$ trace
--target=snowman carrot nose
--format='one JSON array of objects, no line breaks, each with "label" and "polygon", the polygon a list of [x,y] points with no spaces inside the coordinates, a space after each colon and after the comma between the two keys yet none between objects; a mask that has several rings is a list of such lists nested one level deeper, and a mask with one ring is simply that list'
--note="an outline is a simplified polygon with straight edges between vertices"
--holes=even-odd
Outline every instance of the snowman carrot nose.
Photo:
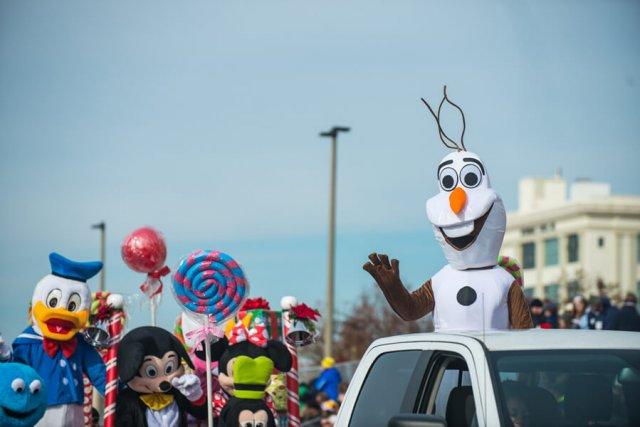
[{"label": "snowman carrot nose", "polygon": [[449,198],[450,206],[452,210],[455,214],[459,214],[463,209],[465,205],[467,200],[467,196],[465,191],[461,187],[456,187],[450,194]]}]

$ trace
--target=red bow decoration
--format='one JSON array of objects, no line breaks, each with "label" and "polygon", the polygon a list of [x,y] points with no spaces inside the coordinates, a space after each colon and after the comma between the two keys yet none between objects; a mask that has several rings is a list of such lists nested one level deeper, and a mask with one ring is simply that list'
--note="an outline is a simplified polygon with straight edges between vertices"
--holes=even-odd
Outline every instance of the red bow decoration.
[{"label": "red bow decoration", "polygon": [[270,310],[269,302],[266,299],[259,297],[255,298],[250,298],[246,300],[241,309],[243,311],[255,310],[259,309],[266,310]]},{"label": "red bow decoration", "polygon": [[242,322],[238,322],[233,328],[229,340],[229,345],[233,345],[238,344],[244,341],[248,341],[257,346],[263,348],[267,346],[268,340],[268,335],[265,324],[260,319],[256,319],[251,329],[247,330],[247,329]]},{"label": "red bow decoration", "polygon": [[43,347],[46,353],[52,358],[56,355],[59,350],[62,350],[64,357],[68,358],[74,353],[77,346],[77,341],[75,337],[68,341],[58,341],[43,337]]},{"label": "red bow decoration", "polygon": [[154,271],[147,274],[147,280],[140,286],[140,290],[149,298],[153,298],[153,297],[162,293],[163,287],[162,283],[161,278],[169,274],[170,270],[168,266],[165,266],[158,270]]},{"label": "red bow decoration", "polygon": [[317,321],[320,316],[321,316],[318,310],[313,309],[303,303],[291,307],[291,313],[293,318],[299,320],[308,320]]}]

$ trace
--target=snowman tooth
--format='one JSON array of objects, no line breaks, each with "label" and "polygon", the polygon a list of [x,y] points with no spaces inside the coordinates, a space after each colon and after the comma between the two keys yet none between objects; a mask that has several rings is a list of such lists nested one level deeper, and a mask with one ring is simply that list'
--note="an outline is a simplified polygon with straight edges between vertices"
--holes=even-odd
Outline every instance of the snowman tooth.
[{"label": "snowman tooth", "polygon": [[454,225],[446,227],[441,227],[442,230],[447,237],[451,238],[455,238],[464,236],[470,234],[474,231],[474,221],[471,221],[463,223]]}]

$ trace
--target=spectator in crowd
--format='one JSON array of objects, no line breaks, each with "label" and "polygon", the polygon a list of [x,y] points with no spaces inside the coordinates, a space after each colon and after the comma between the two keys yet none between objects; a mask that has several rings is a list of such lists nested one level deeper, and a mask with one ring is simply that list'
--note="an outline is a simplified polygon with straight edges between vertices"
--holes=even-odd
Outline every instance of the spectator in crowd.
[{"label": "spectator in crowd", "polygon": [[615,329],[617,321],[617,317],[619,316],[619,309],[614,305],[612,305],[610,300],[605,294],[600,298],[602,307],[603,319],[603,329],[607,330],[611,330]]},{"label": "spectator in crowd", "polygon": [[539,299],[535,298],[530,303],[530,307],[531,317],[533,322],[533,326],[536,328],[543,327],[541,326],[545,321],[543,312],[544,310],[544,306],[543,302]]},{"label": "spectator in crowd", "polygon": [[573,310],[572,317],[573,327],[577,329],[589,329],[589,326],[587,310],[587,301],[584,296],[580,295],[576,295],[573,300]]},{"label": "spectator in crowd", "polygon": [[318,378],[312,383],[316,391],[326,393],[329,399],[337,401],[339,392],[339,386],[341,382],[341,376],[337,368],[335,368],[335,360],[331,357],[326,357],[320,362],[323,369]]},{"label": "spectator in crowd", "polygon": [[341,405],[343,403],[344,397],[348,388],[348,383],[344,382],[343,381],[340,385],[339,389],[338,402]]},{"label": "spectator in crowd", "polygon": [[554,329],[558,328],[558,318],[557,307],[554,303],[549,300],[545,300],[543,315],[544,317],[544,324],[540,327],[547,329]]},{"label": "spectator in crowd", "polygon": [[571,310],[566,310],[559,316],[558,321],[558,328],[563,329],[574,329],[574,326],[572,321],[573,319]]},{"label": "spectator in crowd", "polygon": [[630,292],[626,295],[621,309],[615,321],[614,329],[624,331],[635,331],[640,332],[640,314],[638,313],[637,306],[638,301],[636,295]]},{"label": "spectator in crowd", "polygon": [[305,422],[317,419],[319,420],[321,415],[321,410],[320,406],[317,402],[313,401],[307,403],[301,413],[301,418],[303,422]]}]

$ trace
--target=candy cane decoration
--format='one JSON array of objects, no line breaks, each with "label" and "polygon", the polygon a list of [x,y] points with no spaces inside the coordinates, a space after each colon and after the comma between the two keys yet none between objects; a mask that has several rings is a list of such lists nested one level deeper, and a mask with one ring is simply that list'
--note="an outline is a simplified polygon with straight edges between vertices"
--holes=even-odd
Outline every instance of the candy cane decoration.
[{"label": "candy cane decoration", "polygon": [[88,378],[85,374],[83,377],[83,389],[84,395],[83,406],[84,426],[92,426],[92,416],[93,394],[93,388]]},{"label": "candy cane decoration", "polygon": [[[288,427],[301,427],[299,400],[298,366],[297,348],[286,340],[284,340],[285,344],[291,355],[292,359],[292,366],[290,371],[286,373],[287,402],[288,418]],[[291,323],[289,317],[289,311],[287,306],[287,309],[283,310],[283,336],[287,336]]]},{"label": "candy cane decoration", "polygon": [[107,381],[105,389],[105,400],[104,423],[105,427],[115,427],[115,410],[118,385],[117,358],[117,352],[119,344],[122,338],[123,314],[121,310],[115,310],[113,315],[110,320],[108,327],[111,338],[110,344],[106,356],[106,369]]}]

